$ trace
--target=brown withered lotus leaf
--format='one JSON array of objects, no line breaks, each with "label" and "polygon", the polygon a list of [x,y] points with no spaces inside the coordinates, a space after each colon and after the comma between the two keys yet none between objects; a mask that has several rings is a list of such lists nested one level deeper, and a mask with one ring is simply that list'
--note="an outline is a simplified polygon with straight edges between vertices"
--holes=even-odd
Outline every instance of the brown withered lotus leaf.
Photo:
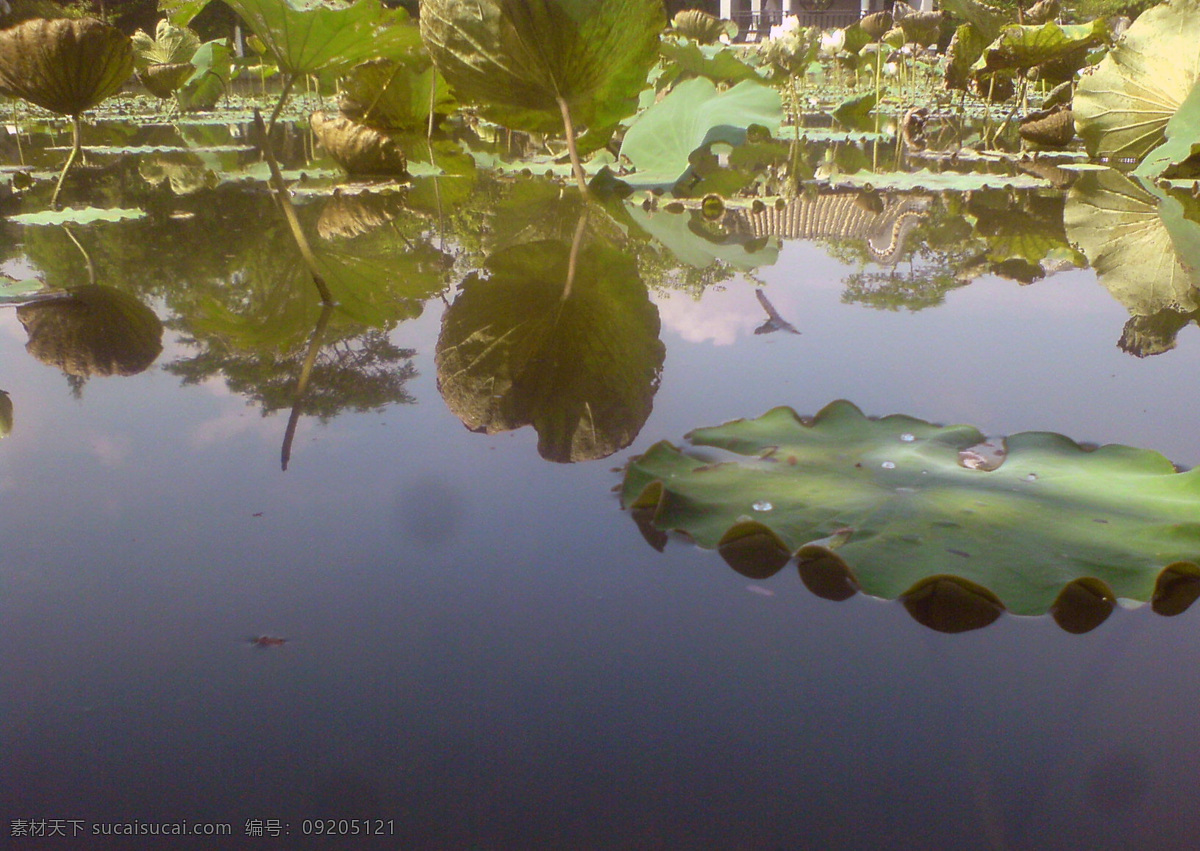
[{"label": "brown withered lotus leaf", "polygon": [[26,350],[37,359],[70,375],[82,377],[137,374],[149,367],[161,353],[163,326],[153,311],[131,295],[104,286],[86,285],[71,290],[69,298],[26,305],[18,309],[17,314],[29,338]]},{"label": "brown withered lotus leaf", "polygon": [[1024,23],[1028,25],[1041,25],[1057,18],[1061,10],[1060,0],[1041,0],[1024,12]]},{"label": "brown withered lotus leaf", "polygon": [[325,240],[354,238],[384,225],[396,218],[403,206],[401,196],[392,194],[378,195],[371,192],[355,195],[335,195],[329,198],[322,209],[317,224],[318,235]]},{"label": "brown withered lotus leaf", "polygon": [[139,73],[138,77],[147,90],[157,97],[163,99],[170,98],[187,80],[196,70],[194,66],[189,63],[165,64],[151,64]]},{"label": "brown withered lotus leaf", "polygon": [[0,89],[58,114],[76,116],[119,91],[134,71],[134,54],[130,39],[114,27],[93,18],[61,19],[32,19],[0,32]]},{"label": "brown withered lotus leaf", "polygon": [[1069,144],[1075,136],[1074,115],[1069,107],[1057,107],[1051,110],[1032,113],[1023,119],[1018,128],[1019,135],[1025,140],[1044,147],[1061,148]]},{"label": "brown withered lotus leaf", "polygon": [[862,18],[859,23],[862,29],[871,37],[872,41],[878,41],[893,25],[893,17],[891,13],[885,11],[871,14]]},{"label": "brown withered lotus leaf", "polygon": [[403,176],[407,174],[407,161],[403,152],[393,139],[384,134],[343,117],[330,117],[323,112],[317,111],[311,116],[310,125],[317,139],[335,161],[350,174]]}]

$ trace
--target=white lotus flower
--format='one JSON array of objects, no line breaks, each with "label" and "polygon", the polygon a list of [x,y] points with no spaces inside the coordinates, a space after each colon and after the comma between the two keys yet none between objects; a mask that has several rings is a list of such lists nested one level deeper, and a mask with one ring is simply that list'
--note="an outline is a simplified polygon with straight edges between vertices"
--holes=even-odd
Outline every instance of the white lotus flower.
[{"label": "white lotus flower", "polygon": [[769,37],[772,40],[783,38],[799,29],[799,20],[797,16],[792,15],[784,17],[782,24],[778,25],[773,25],[770,30]]},{"label": "white lotus flower", "polygon": [[839,28],[838,30],[828,31],[821,34],[819,51],[823,55],[829,57],[836,56],[845,47],[845,32]]}]

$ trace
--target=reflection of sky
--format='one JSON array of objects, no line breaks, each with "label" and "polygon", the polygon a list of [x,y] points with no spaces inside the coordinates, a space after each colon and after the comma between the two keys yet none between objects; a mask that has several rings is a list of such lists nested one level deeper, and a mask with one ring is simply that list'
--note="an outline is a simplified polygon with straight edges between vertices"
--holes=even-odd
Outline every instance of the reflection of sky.
[{"label": "reflection of sky", "polygon": [[[752,334],[764,317],[748,281],[694,304],[687,296],[660,300],[668,355],[653,414],[632,448],[603,461],[565,466],[540,461],[532,429],[490,436],[468,433],[438,398],[433,354],[440,318],[436,303],[394,333],[397,344],[417,349],[413,404],[301,426],[287,474],[278,468],[286,411],[266,418],[218,384],[184,387],[157,367],[136,377],[93,379],[74,400],[62,375],[29,357],[13,311],[0,311],[0,386],[13,396],[16,427],[0,444],[0,683],[0,809],[10,818],[231,820],[282,818],[379,816],[396,819],[397,836],[382,843],[245,842],[251,848],[987,848],[989,835],[1036,849],[1188,848],[1200,829],[1189,782],[1200,768],[1200,751],[1187,735],[1200,694],[1194,663],[1199,607],[1174,620],[1122,610],[1091,634],[1071,637],[1046,620],[1004,619],[982,632],[946,637],[920,628],[897,606],[858,597],[837,605],[809,595],[791,568],[753,583],[680,539],[656,554],[616,506],[614,467],[658,440],[785,403],[806,414],[847,397],[872,415],[899,412],[1001,432],[1050,428],[1084,440],[1134,442],[1196,464],[1200,338],[1188,328],[1173,353],[1138,361],[1115,348],[1126,314],[1087,273],[1060,275],[1029,287],[989,278],[949,295],[945,306],[914,314],[873,311],[840,303],[842,270],[815,247],[786,246],[778,265],[761,271],[769,299],[802,334]],[[260,652],[245,641],[258,633],[290,637],[286,646]]]}]

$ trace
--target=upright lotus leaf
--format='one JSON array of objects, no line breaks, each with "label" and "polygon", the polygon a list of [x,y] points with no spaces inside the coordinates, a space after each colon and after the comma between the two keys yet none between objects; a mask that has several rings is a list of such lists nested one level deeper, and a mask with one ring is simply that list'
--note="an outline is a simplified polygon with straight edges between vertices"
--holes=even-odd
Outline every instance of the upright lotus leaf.
[{"label": "upright lotus leaf", "polygon": [[[759,66],[750,62],[757,55],[722,44],[702,44],[686,38],[664,38],[660,48],[662,55],[678,69],[678,73],[705,77],[716,82],[734,83],[759,77]],[[659,78],[659,88],[663,88],[663,78]]]},{"label": "upright lotus leaf", "polygon": [[[1176,576],[1200,574],[1200,470],[1178,474],[1168,459],[1153,451],[1110,445],[1089,452],[1062,435],[1030,431],[1009,437],[999,464],[978,462],[983,435],[970,425],[941,427],[901,415],[870,419],[849,402],[837,401],[806,422],[788,408],[776,408],[761,417],[693,431],[688,437],[696,447],[714,447],[749,457],[746,461],[714,463],[710,455],[659,443],[628,465],[621,494],[624,507],[641,511],[657,530],[684,530],[702,547],[719,548],[730,562],[752,571],[761,555],[763,573],[778,569],[789,554],[798,554],[802,574],[841,575],[868,594],[887,599],[904,598],[912,611],[932,594],[961,593],[1021,615],[1039,615],[1053,610],[1063,626],[1080,631],[1067,610],[1093,625],[1111,610],[1114,596],[1143,601],[1167,599]],[[970,625],[930,624],[951,631]],[[1081,607],[1073,597],[1092,601]]]},{"label": "upright lotus leaf", "polygon": [[57,367],[69,375],[80,377],[138,374],[148,368],[161,353],[163,326],[155,313],[135,297],[109,287],[94,285],[86,285],[70,289],[68,298],[37,302],[20,307],[16,313],[28,336],[27,351],[43,363]]},{"label": "upright lotus leaf", "polygon": [[119,91],[134,70],[134,55],[130,39],[119,30],[101,21],[91,18],[32,19],[0,32],[0,89],[58,114],[76,116]]},{"label": "upright lotus leaf", "polygon": [[701,147],[717,142],[737,145],[745,141],[747,129],[755,125],[764,127],[772,134],[777,133],[782,119],[782,103],[778,91],[762,84],[748,80],[720,93],[708,79],[696,78],[682,82],[662,100],[641,114],[625,135],[620,152],[637,169],[640,182],[655,181],[672,186],[687,174],[692,153]]},{"label": "upright lotus leaf", "polygon": [[972,67],[990,42],[986,38],[972,23],[964,23],[957,28],[947,48],[947,59],[944,71],[944,83],[947,88],[962,91],[969,91],[972,80]]},{"label": "upright lotus leaf", "polygon": [[1035,26],[1010,25],[1005,27],[998,36],[985,50],[972,69],[979,74],[997,71],[1018,71],[1023,73],[1032,68],[1072,56],[1079,56],[1077,68],[1083,66],[1086,49],[1103,43],[1109,34],[1105,20],[1099,19],[1088,24],[1061,26],[1053,22]]},{"label": "upright lotus leaf", "polygon": [[369,59],[396,56],[416,49],[421,41],[417,28],[408,23],[407,13],[402,9],[388,10],[377,0],[357,0],[349,5],[323,0],[227,0],[228,4],[263,42],[284,73],[292,77],[321,72],[340,72]]},{"label": "upright lotus leaf", "polygon": [[191,74],[175,92],[176,101],[182,111],[211,109],[226,92],[229,84],[237,74],[233,64],[233,55],[229,47],[221,41],[215,40],[203,43],[190,59]]},{"label": "upright lotus leaf", "polygon": [[662,0],[424,0],[420,17],[421,34],[436,64],[461,99],[478,103],[485,114],[506,127],[537,132],[554,132],[562,127],[564,102],[574,124],[586,126],[591,132],[610,135],[620,120],[636,111],[638,93],[645,87],[647,74],[658,54],[659,36],[666,23]]},{"label": "upright lotus leaf", "polygon": [[[1145,12],[1130,27],[1123,38],[1090,73],[1083,75],[1075,95],[1073,109],[1078,134],[1082,137],[1091,156],[1140,160],[1164,142],[1164,130],[1200,81],[1200,0],[1170,0]],[[1172,142],[1176,145],[1198,141],[1177,136]]]},{"label": "upright lotus leaf", "polygon": [[738,34],[738,25],[732,21],[722,19],[697,9],[687,9],[677,13],[671,21],[670,34],[685,37],[699,44],[716,44],[723,36],[731,40]]},{"label": "upright lotus leaf", "polygon": [[0,438],[6,437],[12,432],[13,424],[13,404],[9,395],[6,391],[0,390]]},{"label": "upright lotus leaf", "polygon": [[142,30],[137,30],[130,39],[135,53],[135,67],[140,72],[154,65],[188,64],[201,43],[199,36],[190,29],[173,25],[169,20],[164,19],[159,21],[153,38]]},{"label": "upright lotus leaf", "polygon": [[328,116],[319,110],[310,116],[310,125],[317,139],[335,161],[351,175],[381,175],[404,176],[407,172],[407,162],[404,153],[392,138],[384,133],[356,123],[343,116]]},{"label": "upright lotus leaf", "polygon": [[1112,170],[1086,173],[1072,186],[1063,214],[1068,237],[1087,256],[1101,283],[1135,316],[1152,316],[1162,312],[1191,313],[1200,307],[1200,202],[1181,199],[1148,182],[1131,180]]},{"label": "upright lotus leaf", "polygon": [[538,434],[539,455],[558,463],[603,458],[631,444],[650,414],[666,349],[659,340],[659,315],[638,275],[635,262],[623,252],[601,242],[583,247],[572,264],[572,245],[560,240],[545,240],[502,250],[488,257],[484,272],[470,275],[445,313],[436,351],[439,388],[449,408],[472,430],[490,433],[533,425]]},{"label": "upright lotus leaf", "polygon": [[442,117],[454,111],[456,103],[443,77],[436,71],[427,55],[413,54],[394,59],[377,59],[355,66],[340,82],[342,97],[339,108],[343,115],[361,124],[380,130],[404,130],[425,129],[429,121],[431,103],[435,113]]},{"label": "upright lotus leaf", "polygon": [[1145,156],[1135,173],[1150,178],[1161,177],[1200,177],[1200,130],[1200,77],[1191,92],[1164,128],[1165,141]]},{"label": "upright lotus leaf", "polygon": [[940,8],[954,17],[970,23],[977,32],[989,43],[996,39],[1005,26],[1016,21],[1014,12],[977,0],[942,0]]}]

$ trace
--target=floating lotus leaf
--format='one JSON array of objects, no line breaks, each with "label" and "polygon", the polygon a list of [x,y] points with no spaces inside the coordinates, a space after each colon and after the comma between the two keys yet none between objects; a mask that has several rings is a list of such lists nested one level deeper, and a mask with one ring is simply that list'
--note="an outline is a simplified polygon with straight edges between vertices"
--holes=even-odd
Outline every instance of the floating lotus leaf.
[{"label": "floating lotus leaf", "polygon": [[662,0],[424,0],[420,16],[421,33],[436,65],[460,98],[479,103],[485,113],[508,128],[554,133],[563,127],[559,99],[565,100],[574,122],[606,137],[621,119],[636,111],[638,93],[645,87],[647,73],[658,55],[659,35],[666,23]]},{"label": "floating lotus leaf", "polygon": [[0,89],[58,114],[76,116],[119,91],[133,72],[134,54],[129,38],[114,27],[93,18],[60,19],[33,19],[0,31]]},{"label": "floating lotus leaf", "polygon": [[[1200,82],[1200,0],[1171,0],[1145,12],[1130,27],[1121,41],[1112,49],[1092,72],[1084,75],[1075,95],[1073,108],[1078,132],[1091,156],[1141,159],[1164,142],[1164,129]],[[1200,138],[1176,139],[1175,144],[1200,142]],[[1193,101],[1192,110],[1199,109],[1200,105]]]},{"label": "floating lotus leaf", "polygon": [[688,38],[700,44],[715,44],[723,35],[730,39],[737,35],[738,27],[733,21],[724,20],[700,10],[688,9],[677,13],[672,20],[670,33]]},{"label": "floating lotus leaf", "polygon": [[335,161],[350,174],[404,176],[407,172],[405,155],[395,141],[385,134],[340,116],[330,118],[324,112],[314,112],[310,119],[310,124],[317,139]]},{"label": "floating lotus leaf", "polygon": [[1071,189],[1063,214],[1068,237],[1086,255],[1102,284],[1135,316],[1151,316],[1164,311],[1191,313],[1200,307],[1200,201],[1167,193],[1149,182],[1134,181],[1111,170],[1085,172]]},{"label": "floating lotus leaf", "polygon": [[779,93],[771,87],[748,80],[720,93],[708,79],[696,78],[682,82],[661,101],[641,114],[625,135],[620,152],[638,171],[639,182],[654,181],[673,186],[688,172],[692,153],[703,146],[716,142],[738,145],[745,141],[747,129],[754,125],[765,126],[770,133],[776,133],[782,120],[782,106]]},{"label": "floating lotus leaf", "polygon": [[69,208],[61,210],[47,210],[36,213],[20,214],[9,216],[7,220],[16,224],[38,226],[54,226],[66,224],[86,225],[95,223],[129,221],[146,217],[144,210],[128,208],[109,208],[88,207],[84,208]]},{"label": "floating lotus leaf", "polygon": [[382,130],[426,129],[430,115],[431,95],[434,112],[446,116],[457,106],[443,78],[435,70],[429,57],[422,54],[392,59],[378,59],[356,66],[341,81],[342,95],[340,110],[344,115],[359,124]]},{"label": "floating lotus leaf", "polygon": [[1152,451],[1110,444],[1090,452],[1057,433],[1026,432],[1009,437],[999,466],[972,464],[984,435],[971,426],[940,427],[902,415],[871,420],[848,401],[836,401],[805,422],[789,408],[776,408],[759,418],[693,431],[688,438],[696,447],[714,447],[754,459],[714,464],[711,455],[659,443],[627,466],[621,502],[657,530],[682,530],[705,548],[719,548],[730,563],[748,572],[774,573],[794,553],[814,583],[847,583],[882,599],[904,598],[910,610],[925,608],[935,622],[939,595],[966,595],[982,608],[964,623],[929,623],[948,632],[985,624],[1003,607],[1016,614],[1039,615],[1053,610],[1063,626],[1077,632],[1095,625],[1111,610],[1114,596],[1155,603],[1159,611],[1171,610],[1177,578],[1200,576],[1200,470],[1179,474],[1166,458]]},{"label": "floating lotus leaf", "polygon": [[319,0],[227,0],[229,6],[242,17],[275,59],[282,71],[290,75],[313,74],[324,71],[339,72],[369,59],[394,57],[419,48],[420,38],[416,27],[409,24],[407,13],[402,9],[388,10],[377,0],[357,0],[349,5]]},{"label": "floating lotus leaf", "polygon": [[470,274],[444,317],[436,351],[439,388],[448,406],[470,430],[491,433],[533,425],[538,434],[538,454],[557,463],[603,458],[631,444],[650,414],[666,349],[658,339],[660,317],[637,273],[636,263],[626,254],[602,243],[584,247],[578,256],[570,286],[571,245],[558,239],[523,244],[491,255],[485,264],[486,274]]},{"label": "floating lotus leaf", "polygon": [[991,174],[972,172],[937,172],[922,170],[914,172],[872,172],[860,171],[853,174],[841,175],[830,181],[833,186],[871,187],[877,189],[910,190],[914,189],[967,191],[988,188],[1009,188],[1020,189],[1039,188],[1049,186],[1049,182],[1036,176],[1024,174],[1016,175]]},{"label": "floating lotus leaf", "polygon": [[150,366],[161,352],[163,326],[153,311],[129,294],[105,286],[87,285],[71,289],[67,298],[33,303],[20,307],[16,313],[28,336],[27,351],[43,363],[57,367],[67,374],[79,377],[138,374]]}]

